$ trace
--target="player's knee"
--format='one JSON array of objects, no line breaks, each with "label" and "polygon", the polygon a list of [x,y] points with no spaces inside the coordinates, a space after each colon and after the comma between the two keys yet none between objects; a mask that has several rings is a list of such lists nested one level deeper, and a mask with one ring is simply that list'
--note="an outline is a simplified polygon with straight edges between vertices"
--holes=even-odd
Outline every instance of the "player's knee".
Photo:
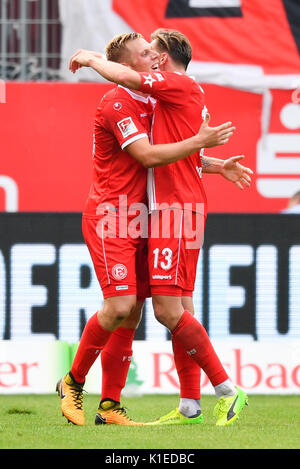
[{"label": "player's knee", "polygon": [[171,330],[173,330],[179,320],[182,313],[182,306],[179,298],[174,298],[167,301],[162,300],[158,297],[153,297],[153,306],[155,317],[159,322]]},{"label": "player's knee", "polygon": [[160,304],[153,303],[154,314],[157,321],[164,325],[168,327],[168,310],[164,305]]},{"label": "player's knee", "polygon": [[114,308],[112,312],[112,315],[117,322],[121,322],[127,319],[131,314],[135,306],[135,305],[129,302],[126,302],[122,303],[118,303]]},{"label": "player's knee", "polygon": [[129,298],[121,297],[112,301],[106,301],[103,309],[101,312],[101,322],[103,323],[103,327],[105,327],[104,324],[111,330],[117,327],[130,316],[135,307],[136,303],[134,298]]}]

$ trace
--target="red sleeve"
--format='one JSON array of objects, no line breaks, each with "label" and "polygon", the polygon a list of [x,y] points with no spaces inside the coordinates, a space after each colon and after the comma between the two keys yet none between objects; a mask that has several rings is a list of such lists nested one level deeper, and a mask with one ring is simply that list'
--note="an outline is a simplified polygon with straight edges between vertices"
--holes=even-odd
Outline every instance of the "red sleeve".
[{"label": "red sleeve", "polygon": [[186,98],[193,86],[193,80],[186,75],[174,72],[153,72],[149,73],[145,72],[139,72],[141,79],[141,85],[140,90],[146,94],[148,94],[161,101],[166,101],[170,104],[173,104],[177,107],[185,106]]},{"label": "red sleeve", "polygon": [[148,137],[147,131],[140,119],[139,113],[134,103],[131,103],[130,100],[119,100],[115,99],[107,103],[102,113],[102,125],[115,136],[122,149],[134,141],[144,137]]}]

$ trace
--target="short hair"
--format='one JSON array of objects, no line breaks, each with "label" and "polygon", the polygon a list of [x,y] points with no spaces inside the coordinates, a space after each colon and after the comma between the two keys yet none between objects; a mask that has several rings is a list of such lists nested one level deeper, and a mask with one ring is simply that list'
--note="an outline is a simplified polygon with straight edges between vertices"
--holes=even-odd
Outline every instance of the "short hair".
[{"label": "short hair", "polygon": [[170,29],[159,28],[151,34],[152,40],[157,40],[159,49],[162,52],[167,52],[174,61],[183,65],[184,65],[185,69],[186,70],[192,58],[192,48],[190,43],[187,37],[183,34],[176,30]]},{"label": "short hair", "polygon": [[293,200],[298,201],[296,202],[300,203],[300,191],[298,191],[290,198]]},{"label": "short hair", "polygon": [[106,46],[105,51],[107,60],[119,63],[127,59],[128,50],[127,45],[128,42],[143,37],[140,33],[132,32],[130,33],[124,33],[114,37]]}]

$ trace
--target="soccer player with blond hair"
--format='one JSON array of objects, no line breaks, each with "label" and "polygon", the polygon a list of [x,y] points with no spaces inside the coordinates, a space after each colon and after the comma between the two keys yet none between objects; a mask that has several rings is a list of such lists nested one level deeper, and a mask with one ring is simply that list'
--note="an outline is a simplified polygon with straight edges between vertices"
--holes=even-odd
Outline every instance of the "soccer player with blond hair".
[{"label": "soccer player with blond hair", "polygon": [[[201,148],[225,143],[232,134],[233,127],[228,123],[215,128],[209,127],[208,122],[201,123],[200,129],[184,141],[161,145],[151,145],[149,141],[154,101],[149,95],[139,91],[132,91],[122,86],[116,86],[102,98],[96,113],[94,133],[93,180],[82,218],[83,235],[90,252],[94,266],[104,297],[103,307],[90,318],[85,326],[70,372],[57,383],[63,415],[74,424],[84,425],[85,419],[83,405],[83,384],[90,369],[100,352],[103,376],[101,400],[95,421],[98,425],[105,423],[127,425],[137,425],[128,416],[120,404],[120,395],[125,383],[132,353],[132,343],[135,331],[140,319],[142,305],[148,294],[147,239],[142,236],[130,236],[129,230],[130,224],[135,214],[129,210],[136,205],[145,206],[146,200],[147,168],[173,163],[196,152]],[[150,72],[157,68],[160,54],[153,50],[140,34],[134,33],[126,33],[115,38],[108,44],[106,54],[113,62],[104,62],[116,66],[125,63],[124,69],[136,71],[143,70]],[[120,204],[120,197],[126,201],[125,208]]]}]

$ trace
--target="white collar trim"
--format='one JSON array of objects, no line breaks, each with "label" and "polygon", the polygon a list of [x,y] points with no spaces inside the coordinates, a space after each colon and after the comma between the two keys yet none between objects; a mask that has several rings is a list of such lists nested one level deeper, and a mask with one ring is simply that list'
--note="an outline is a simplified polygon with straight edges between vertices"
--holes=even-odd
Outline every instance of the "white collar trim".
[{"label": "white collar trim", "polygon": [[144,96],[139,95],[135,93],[131,90],[121,85],[119,85],[117,86],[125,90],[133,99],[144,102],[144,103],[148,103],[149,101],[149,96],[146,97]]}]

